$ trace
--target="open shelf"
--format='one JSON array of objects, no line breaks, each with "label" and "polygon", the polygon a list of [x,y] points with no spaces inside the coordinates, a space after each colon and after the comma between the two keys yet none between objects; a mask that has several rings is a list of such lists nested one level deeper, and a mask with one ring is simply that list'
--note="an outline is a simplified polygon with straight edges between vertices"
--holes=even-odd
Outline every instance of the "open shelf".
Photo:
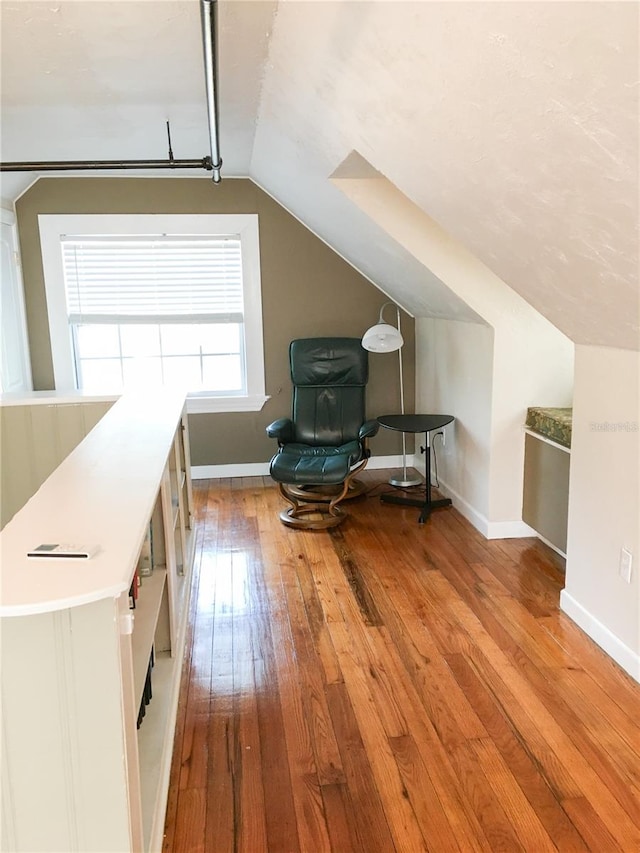
[{"label": "open shelf", "polygon": [[170,652],[161,652],[156,654],[152,677],[153,689],[153,697],[147,708],[146,713],[138,733],[138,745],[140,760],[140,772],[144,850],[150,850],[152,835],[162,831],[163,827],[157,828],[154,824],[164,812],[162,798],[166,793],[173,737],[173,719],[175,712],[172,696],[174,680],[176,676],[176,667],[180,668],[181,660],[171,657]]},{"label": "open shelf", "polygon": [[132,636],[132,645],[134,680],[134,693],[136,701],[140,703],[143,693],[151,651],[153,644],[165,587],[167,574],[166,568],[156,567],[151,575],[143,577],[134,611],[134,628]]}]

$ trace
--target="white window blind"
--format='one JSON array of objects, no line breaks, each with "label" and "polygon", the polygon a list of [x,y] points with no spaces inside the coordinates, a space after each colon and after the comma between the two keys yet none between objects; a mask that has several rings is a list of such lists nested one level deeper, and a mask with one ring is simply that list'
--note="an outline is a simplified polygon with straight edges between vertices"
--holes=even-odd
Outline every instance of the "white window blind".
[{"label": "white window blind", "polygon": [[62,252],[69,323],[152,322],[183,322],[187,317],[190,322],[243,323],[244,311],[241,243],[239,235],[208,237],[165,236],[117,237],[112,236],[83,238],[64,235],[62,239]]}]

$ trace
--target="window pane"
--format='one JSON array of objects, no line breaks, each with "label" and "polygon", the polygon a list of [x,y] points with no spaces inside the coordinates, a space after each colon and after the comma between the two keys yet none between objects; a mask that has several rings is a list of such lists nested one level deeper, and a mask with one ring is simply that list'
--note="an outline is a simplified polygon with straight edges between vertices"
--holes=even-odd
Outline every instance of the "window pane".
[{"label": "window pane", "polygon": [[154,324],[122,324],[120,328],[122,352],[123,356],[160,356],[160,342],[159,327]]},{"label": "window pane", "polygon": [[165,384],[178,385],[192,391],[202,390],[201,363],[199,355],[190,355],[186,356],[172,356],[163,358],[163,368]]},{"label": "window pane", "polygon": [[115,393],[122,391],[122,382],[121,363],[119,359],[82,359],[79,364],[80,368],[80,389],[94,393]]},{"label": "window pane", "polygon": [[203,385],[205,389],[213,389],[217,391],[244,391],[241,370],[241,361],[239,356],[205,356],[203,360]]},{"label": "window pane", "polygon": [[219,323],[215,324],[196,323],[192,324],[164,324],[160,326],[162,343],[162,350],[164,355],[208,354],[219,353],[217,354],[240,353],[240,324],[232,323]]},{"label": "window pane", "polygon": [[160,326],[162,345],[162,351],[164,355],[199,355],[200,349],[200,337],[199,324],[165,324]]},{"label": "window pane", "polygon": [[118,325],[86,324],[76,325],[76,340],[79,358],[119,357]]},{"label": "window pane", "polygon": [[124,384],[127,388],[144,386],[161,385],[162,381],[161,362],[160,358],[124,358],[123,363]]},{"label": "window pane", "polygon": [[240,324],[191,324],[123,324],[119,325],[83,324],[77,326],[77,343],[80,373],[80,388],[94,392],[115,392],[123,388],[166,384],[179,386],[186,391],[222,393],[243,393],[245,389],[240,349],[242,328]]},{"label": "window pane", "polygon": [[223,354],[232,353],[236,354],[240,352],[240,324],[228,324],[202,325],[202,330],[203,352],[208,353],[216,353]]}]

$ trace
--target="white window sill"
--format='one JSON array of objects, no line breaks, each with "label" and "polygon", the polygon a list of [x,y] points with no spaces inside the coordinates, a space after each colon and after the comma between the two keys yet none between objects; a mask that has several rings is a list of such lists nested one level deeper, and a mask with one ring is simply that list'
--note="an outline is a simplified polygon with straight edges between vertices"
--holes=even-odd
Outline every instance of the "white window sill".
[{"label": "white window sill", "polygon": [[195,396],[187,398],[187,411],[189,414],[229,412],[260,411],[264,405],[271,397],[257,394],[253,396],[231,397],[217,397]]}]

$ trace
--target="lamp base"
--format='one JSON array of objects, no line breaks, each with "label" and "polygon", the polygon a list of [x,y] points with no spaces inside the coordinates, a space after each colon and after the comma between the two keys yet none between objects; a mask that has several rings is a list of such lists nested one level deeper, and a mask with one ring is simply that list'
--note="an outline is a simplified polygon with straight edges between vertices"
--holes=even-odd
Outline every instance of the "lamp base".
[{"label": "lamp base", "polygon": [[406,488],[421,485],[423,484],[423,479],[418,475],[410,475],[408,472],[400,471],[397,476],[391,477],[388,482],[391,485],[398,488]]}]

